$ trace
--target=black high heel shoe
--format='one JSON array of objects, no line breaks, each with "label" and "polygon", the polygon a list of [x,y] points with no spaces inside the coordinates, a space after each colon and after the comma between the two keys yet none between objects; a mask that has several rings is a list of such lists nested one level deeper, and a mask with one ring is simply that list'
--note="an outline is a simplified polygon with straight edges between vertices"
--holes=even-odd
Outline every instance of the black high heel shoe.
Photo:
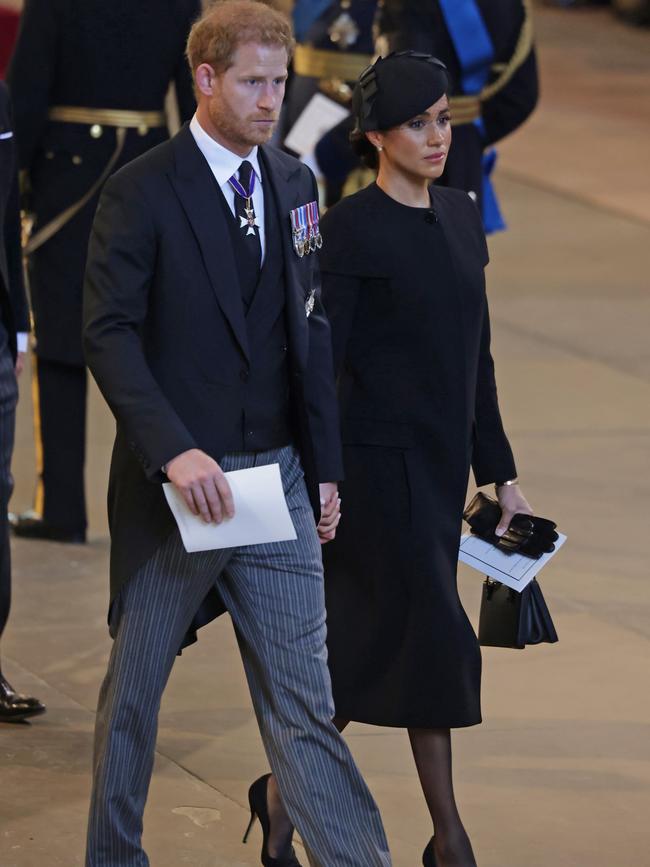
[{"label": "black high heel shoe", "polygon": [[435,854],[434,845],[434,837],[432,837],[426,847],[423,853],[422,857],[422,861],[423,867],[437,867],[437,862]]},{"label": "black high heel shoe", "polygon": [[264,867],[302,867],[295,856],[295,851],[291,843],[293,834],[288,839],[282,852],[275,859],[268,854],[268,839],[270,831],[270,821],[268,813],[267,792],[268,781],[271,775],[266,774],[254,782],[249,788],[248,797],[251,813],[251,817],[242,842],[246,844],[255,819],[259,818],[262,830],[263,840],[261,855],[261,862]]}]

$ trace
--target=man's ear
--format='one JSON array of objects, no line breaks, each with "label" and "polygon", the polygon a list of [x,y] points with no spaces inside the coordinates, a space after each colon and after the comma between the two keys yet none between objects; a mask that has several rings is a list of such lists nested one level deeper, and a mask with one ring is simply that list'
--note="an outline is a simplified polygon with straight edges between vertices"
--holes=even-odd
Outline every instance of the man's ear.
[{"label": "man's ear", "polygon": [[213,92],[213,87],[216,76],[214,69],[208,63],[202,63],[195,70],[194,75],[196,86],[199,92],[207,96],[212,96]]}]

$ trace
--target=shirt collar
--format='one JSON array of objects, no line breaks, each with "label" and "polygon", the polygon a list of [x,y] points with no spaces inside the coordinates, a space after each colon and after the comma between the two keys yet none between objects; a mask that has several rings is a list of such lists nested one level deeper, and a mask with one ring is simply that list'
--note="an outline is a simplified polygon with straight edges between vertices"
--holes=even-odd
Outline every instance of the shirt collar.
[{"label": "shirt collar", "polygon": [[248,156],[242,157],[229,150],[212,138],[202,127],[195,113],[190,123],[190,130],[195,140],[197,145],[207,161],[219,185],[224,188],[231,176],[236,174],[242,162],[247,159],[252,165],[259,184],[262,180],[257,146],[253,147]]}]

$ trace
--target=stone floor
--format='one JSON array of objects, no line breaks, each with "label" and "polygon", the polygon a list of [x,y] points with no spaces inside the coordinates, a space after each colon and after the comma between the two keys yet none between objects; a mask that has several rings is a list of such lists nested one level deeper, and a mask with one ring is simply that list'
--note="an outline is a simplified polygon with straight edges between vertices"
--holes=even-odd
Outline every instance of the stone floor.
[{"label": "stone floor", "polygon": [[[491,649],[484,651],[484,725],[455,734],[457,794],[482,867],[642,867],[650,864],[650,700],[648,686],[650,599],[647,562],[650,437],[650,185],[648,170],[650,33],[618,25],[604,10],[569,13],[546,8],[537,14],[544,100],[530,124],[502,147],[498,183],[511,230],[491,241],[490,286],[496,359],[502,406],[527,493],[538,512],[555,516],[570,540],[542,581],[561,642],[520,652]],[[0,726],[0,867],[81,866],[94,708],[109,647],[104,621],[108,546],[104,502],[112,422],[94,390],[91,398],[88,476],[91,540],[87,547],[15,542],[15,603],[2,648],[6,673],[20,689],[34,692],[48,704],[48,714],[29,725]],[[258,832],[251,846],[241,846],[248,783],[266,768],[229,622],[223,619],[177,662],[163,703],[155,776],[145,819],[145,838],[153,867],[239,867],[258,864]],[[396,867],[415,867],[430,831],[404,731],[353,726],[348,740],[383,812]],[[17,510],[30,505],[33,468],[28,377],[24,377],[15,462]],[[460,587],[470,616],[476,621],[481,579],[462,568]]]}]

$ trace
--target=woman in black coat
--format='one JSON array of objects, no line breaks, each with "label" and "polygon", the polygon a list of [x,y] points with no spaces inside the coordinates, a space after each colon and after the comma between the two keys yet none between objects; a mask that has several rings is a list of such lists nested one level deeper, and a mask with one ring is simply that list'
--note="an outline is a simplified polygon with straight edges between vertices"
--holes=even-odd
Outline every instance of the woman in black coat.
[{"label": "woman in black coat", "polygon": [[[481,659],[478,642],[458,596],[456,575],[459,540],[470,467],[479,486],[494,483],[503,514],[497,533],[502,534],[515,513],[532,513],[517,484],[513,456],[501,423],[494,376],[484,275],[488,255],[479,212],[466,192],[431,185],[443,172],[452,137],[445,67],[431,56],[404,52],[379,60],[362,75],[356,91],[356,148],[379,164],[377,182],[333,207],[322,221],[323,298],[331,323],[339,385],[346,477],[342,490],[342,519],[335,541],[324,549],[328,621],[328,647],[337,725],[342,730],[349,720],[408,729],[416,764],[436,833],[422,855],[425,867],[476,867],[471,845],[458,813],[452,788],[450,728],[479,724]],[[280,835],[281,822],[278,814],[270,822]],[[274,785],[267,790],[273,806]]]}]

